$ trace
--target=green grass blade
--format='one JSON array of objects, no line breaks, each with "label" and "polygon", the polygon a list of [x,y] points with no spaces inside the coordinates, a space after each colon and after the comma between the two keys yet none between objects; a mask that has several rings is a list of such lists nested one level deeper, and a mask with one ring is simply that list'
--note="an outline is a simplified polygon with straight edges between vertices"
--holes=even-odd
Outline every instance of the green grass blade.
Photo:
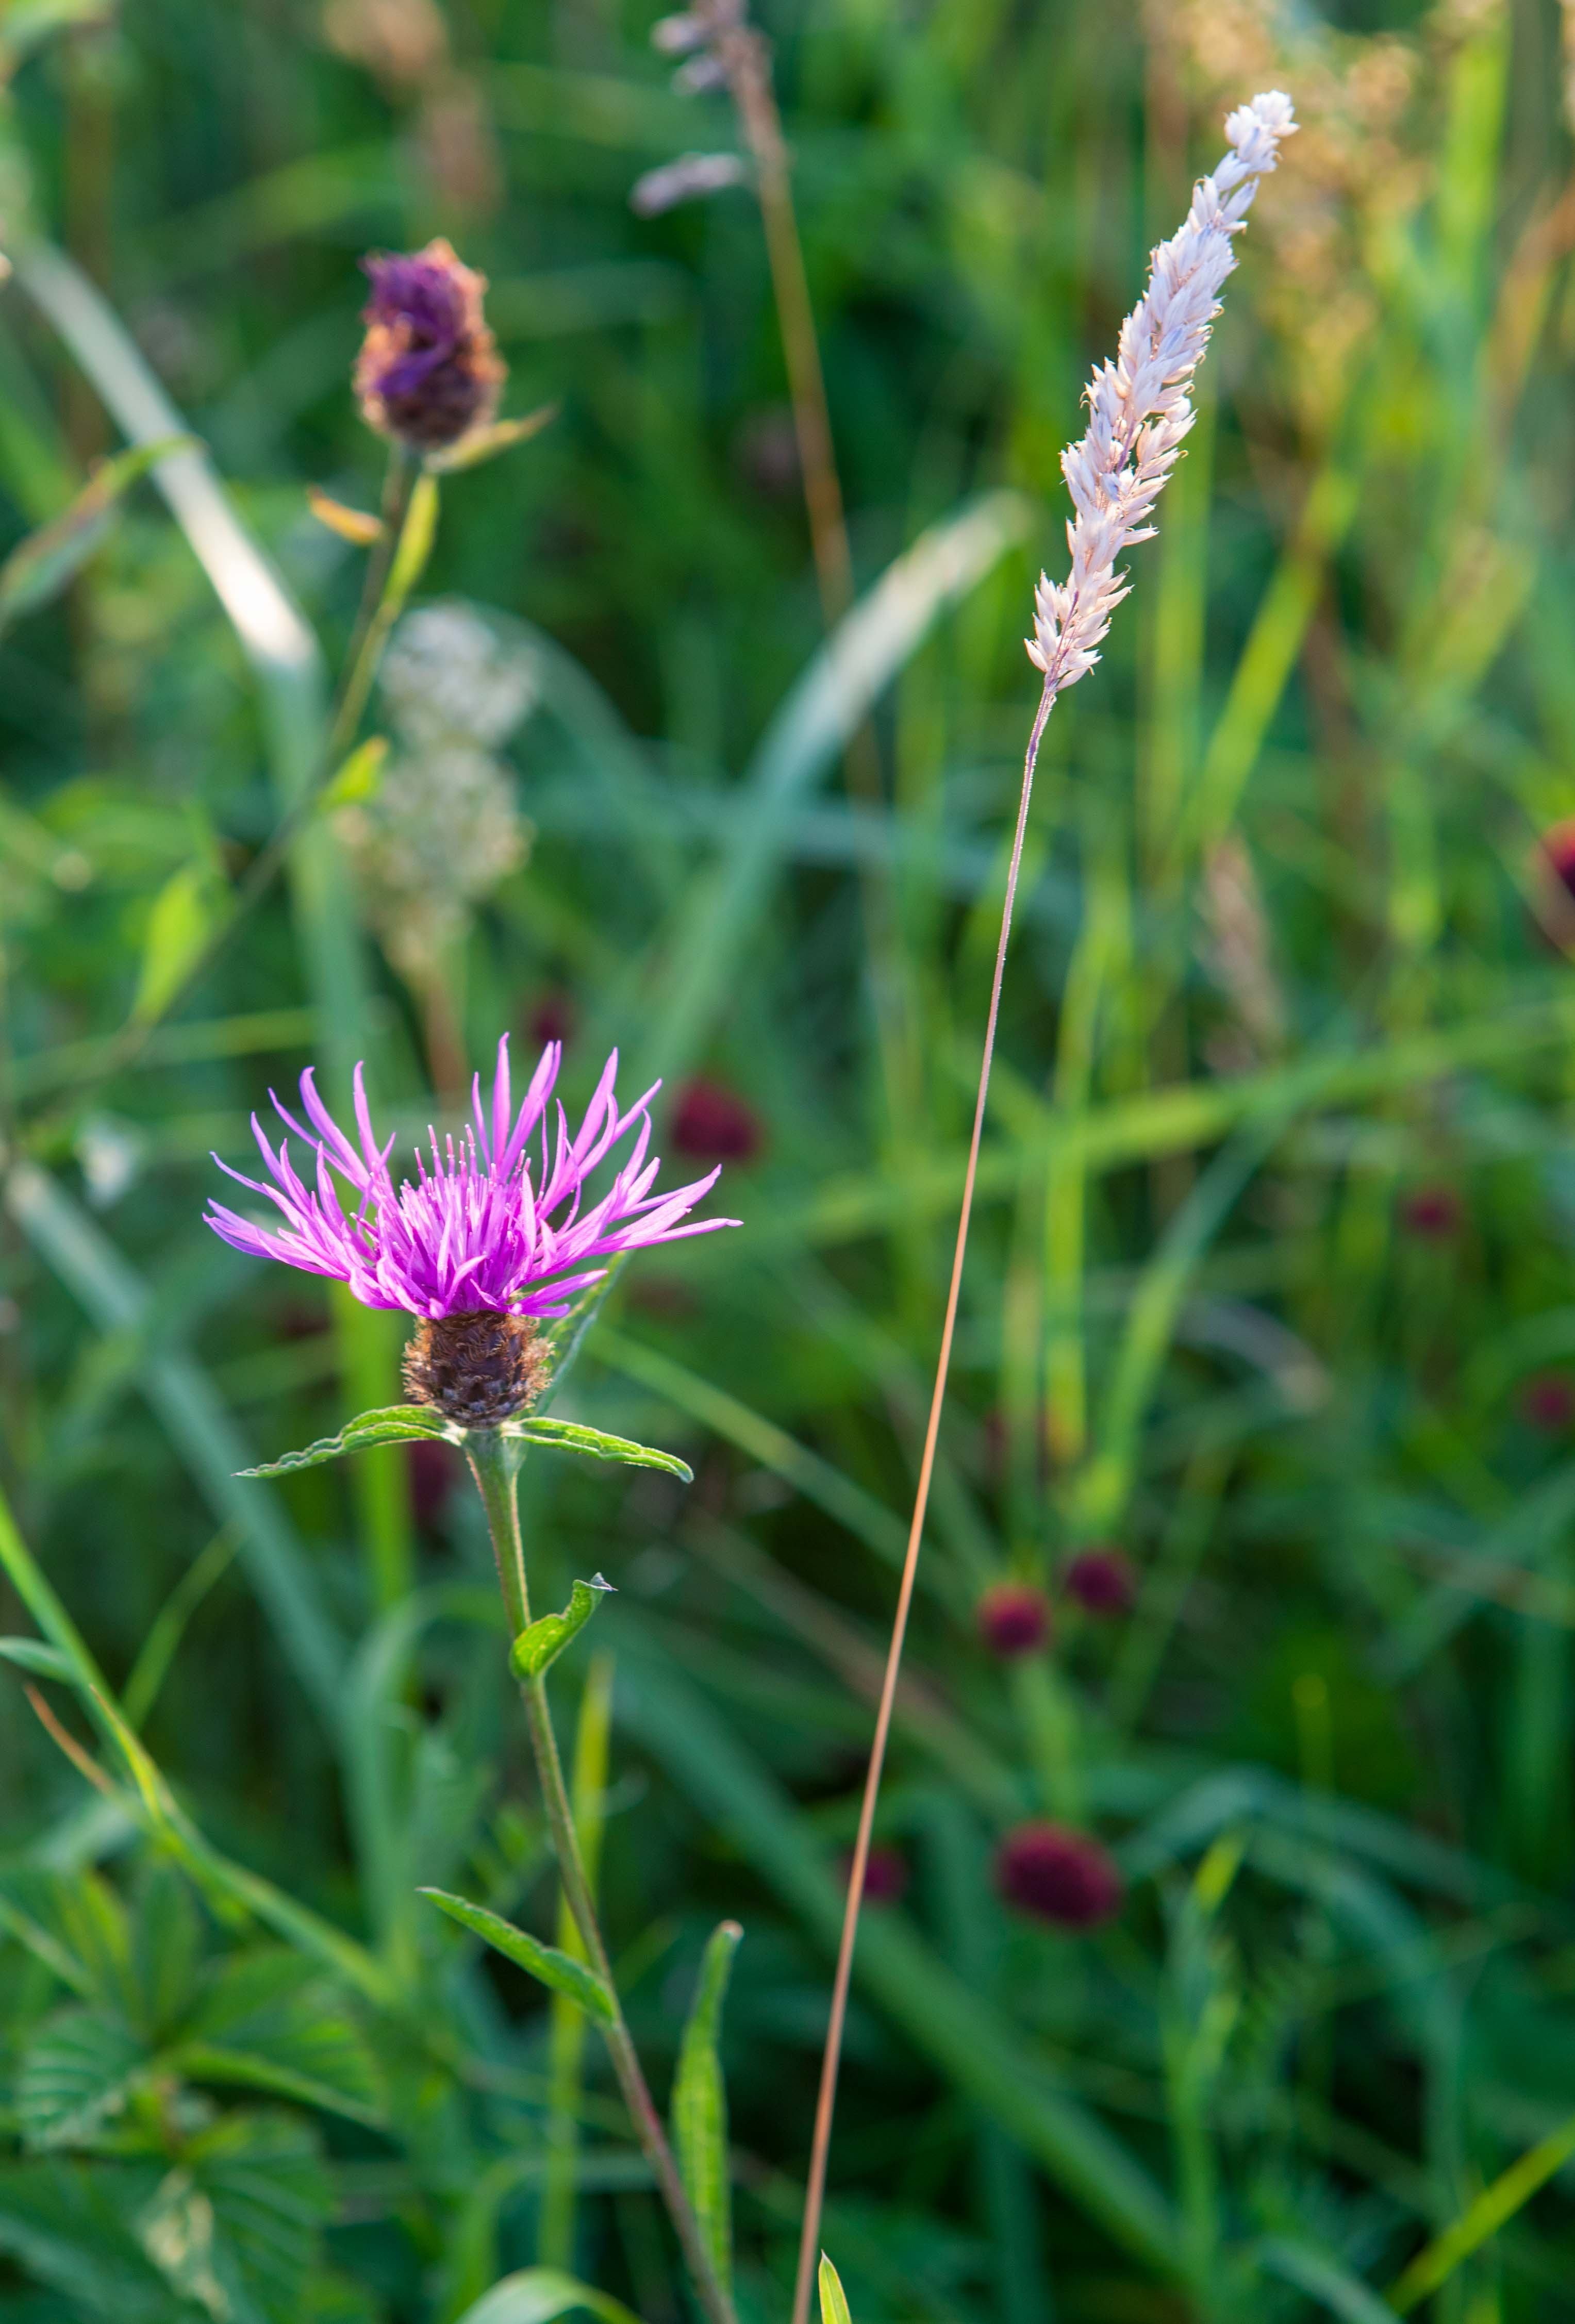
[{"label": "green grass blade", "polygon": [[1575,2115],[1570,2116],[1496,2179],[1451,2227],[1427,2246],[1408,2265],[1388,2293],[1390,2309],[1405,2314],[1441,2287],[1469,2255],[1496,2236],[1575,2154]]},{"label": "green grass blade", "polygon": [[820,2258],[817,2279],[822,2324],[852,2324],[849,2305],[837,2271],[827,2255],[823,2252]]},{"label": "green grass blade", "polygon": [[581,2310],[593,2315],[603,2324],[640,2324],[639,2317],[617,2300],[555,2269],[537,2267],[518,2272],[502,2280],[462,2314],[456,2324],[553,2324],[553,2319]]},{"label": "green grass blade", "polygon": [[732,2283],[732,2215],[725,2088],[718,2052],[722,2012],[734,1954],[743,1932],[737,1922],[722,1922],[706,1944],[695,2000],[682,2038],[671,2102],[674,2145],[685,2185],[720,2282],[729,2290]]}]

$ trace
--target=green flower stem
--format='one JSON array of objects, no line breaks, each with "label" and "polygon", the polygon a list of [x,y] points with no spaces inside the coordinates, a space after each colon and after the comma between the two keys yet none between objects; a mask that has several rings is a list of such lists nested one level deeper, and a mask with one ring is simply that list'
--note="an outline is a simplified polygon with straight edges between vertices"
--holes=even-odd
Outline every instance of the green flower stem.
[{"label": "green flower stem", "polygon": [[[695,2292],[710,2324],[737,2324],[732,2305],[718,2277],[702,2236],[625,2021],[579,1846],[551,1718],[543,1674],[520,1683],[541,1793],[566,1899],[589,1960],[612,2002],[613,2022],[602,2029],[636,2135],[679,2240]],[[529,1624],[530,1609],[515,1482],[524,1447],[494,1431],[471,1430],[465,1453],[485,1511],[511,1635],[517,1637]]]}]

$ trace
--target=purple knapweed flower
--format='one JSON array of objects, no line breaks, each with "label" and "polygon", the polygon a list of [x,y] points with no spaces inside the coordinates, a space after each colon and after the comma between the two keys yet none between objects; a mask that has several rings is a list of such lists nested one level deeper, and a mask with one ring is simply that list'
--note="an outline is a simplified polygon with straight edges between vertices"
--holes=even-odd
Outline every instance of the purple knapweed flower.
[{"label": "purple knapweed flower", "polygon": [[[719,1170],[671,1192],[652,1192],[660,1162],[649,1158],[650,1089],[625,1112],[615,1100],[616,1052],[609,1060],[578,1130],[572,1137],[560,1103],[554,1135],[548,1116],[562,1049],[548,1044],[516,1115],[512,1110],[507,1037],[501,1040],[490,1109],[484,1109],[479,1074],[474,1084],[474,1127],[442,1141],[429,1130],[429,1162],[417,1150],[415,1177],[396,1185],[372,1126],[360,1066],[354,1074],[357,1146],[332,1120],[308,1068],[299,1083],[309,1131],[273,1097],[284,1125],[316,1152],[315,1186],[299,1177],[283,1139],[274,1151],[254,1115],[252,1123],[271,1185],[219,1167],[279,1209],[282,1226],[262,1225],[215,1202],[207,1221],[235,1249],[345,1282],[364,1305],[410,1312],[422,1325],[406,1357],[407,1388],[464,1425],[492,1425],[530,1402],[545,1374],[535,1320],[566,1313],[575,1293],[599,1279],[611,1256],[738,1223],[725,1219],[679,1223],[714,1185]],[[582,1209],[585,1183],[617,1142],[638,1123],[634,1143],[602,1199]],[[346,1213],[336,1180],[351,1189],[356,1206]]]},{"label": "purple knapweed flower", "polygon": [[364,417],[375,430],[422,454],[443,450],[493,419],[506,372],[482,312],[486,278],[462,264],[446,238],[436,238],[418,254],[374,253],[363,262],[373,291],[361,316],[368,329],[355,365],[354,384]]}]

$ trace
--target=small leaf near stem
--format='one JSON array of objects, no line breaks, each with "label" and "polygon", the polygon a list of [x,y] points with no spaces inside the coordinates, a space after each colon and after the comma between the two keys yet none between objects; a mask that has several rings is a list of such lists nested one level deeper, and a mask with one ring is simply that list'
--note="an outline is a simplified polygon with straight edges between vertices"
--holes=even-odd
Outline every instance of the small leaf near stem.
[{"label": "small leaf near stem", "polygon": [[493,1912],[433,1886],[419,1890],[447,1916],[557,1993],[562,1995],[605,2026],[612,2023],[617,2011],[612,1996],[603,1980],[584,1964],[555,1948],[545,1945]]},{"label": "small leaf near stem", "polygon": [[511,1666],[517,1678],[528,1680],[542,1675],[594,1615],[603,1594],[612,1594],[612,1587],[598,1573],[588,1583],[578,1579],[574,1582],[569,1605],[563,1612],[540,1617],[515,1639],[511,1654]]},{"label": "small leaf near stem", "polygon": [[819,2261],[818,2283],[822,2324],[852,2324],[849,2306],[838,2273],[828,2256],[823,2252]]}]

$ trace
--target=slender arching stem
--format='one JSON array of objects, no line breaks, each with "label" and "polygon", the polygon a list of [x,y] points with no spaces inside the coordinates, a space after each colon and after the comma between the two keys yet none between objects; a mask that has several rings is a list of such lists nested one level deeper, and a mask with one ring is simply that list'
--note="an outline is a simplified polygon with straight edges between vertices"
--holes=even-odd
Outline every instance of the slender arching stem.
[{"label": "slender arching stem", "polygon": [[[678,2238],[696,2293],[709,2324],[736,2324],[732,2304],[706,2248],[622,2013],[580,1848],[550,1715],[544,1674],[523,1680],[520,1689],[542,1796],[565,1895],[591,1964],[612,2001],[613,2020],[601,2028],[637,2137]],[[515,1483],[521,1449],[494,1430],[471,1430],[466,1440],[466,1456],[485,1511],[511,1635],[518,1636],[530,1618]]]},{"label": "slender arching stem", "polygon": [[1054,697],[1051,683],[1045,680],[1028,742],[1009,867],[945,1313],[904,1563],[867,1773],[840,1940],[818,2097],[802,2227],[792,2324],[806,2324],[817,2259],[821,2220],[847,2002],[876,1810],[926,1518],[955,1329],[1008,950],[1038,751]]}]

